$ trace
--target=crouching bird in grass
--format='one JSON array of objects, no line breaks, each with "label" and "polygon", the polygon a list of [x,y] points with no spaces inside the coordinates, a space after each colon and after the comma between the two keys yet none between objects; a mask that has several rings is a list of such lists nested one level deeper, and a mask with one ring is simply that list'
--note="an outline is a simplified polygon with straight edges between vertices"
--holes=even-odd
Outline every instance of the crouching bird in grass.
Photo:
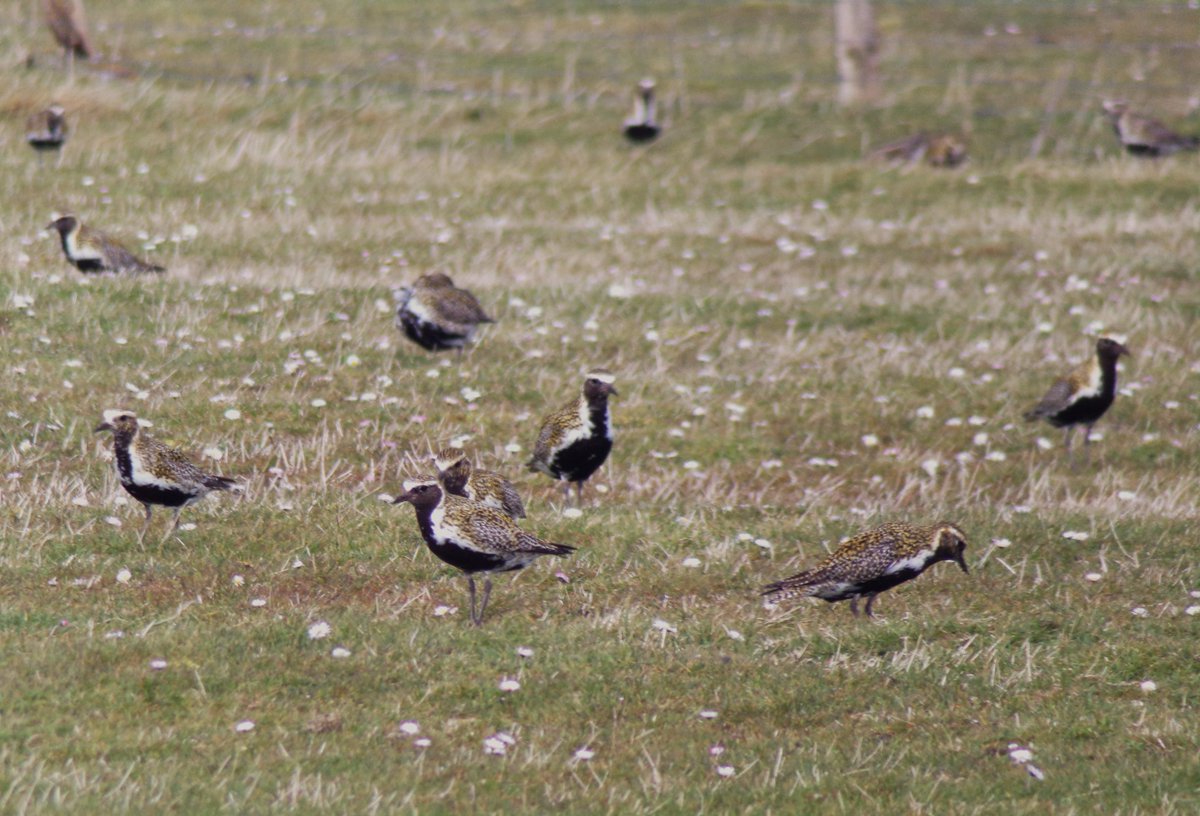
[{"label": "crouching bird in grass", "polygon": [[852,615],[858,617],[857,600],[864,595],[867,599],[865,613],[873,618],[872,605],[878,594],[915,578],[938,561],[955,561],[965,573],[969,571],[964,559],[966,539],[960,528],[948,522],[940,522],[931,526],[923,527],[905,523],[888,523],[850,538],[813,568],[764,587],[762,594],[776,601],[799,597],[816,597],[831,603],[849,599]]},{"label": "crouching bird in grass", "polygon": [[58,232],[65,258],[82,273],[161,273],[166,271],[164,267],[148,263],[135,256],[119,243],[104,233],[86,226],[75,215],[63,215],[46,226],[47,230],[53,229]]},{"label": "crouching bird in grass", "polygon": [[463,449],[447,448],[432,455],[431,459],[438,471],[438,480],[445,492],[500,510],[514,520],[526,518],[526,513],[522,500],[515,487],[509,480],[499,474],[474,468]]},{"label": "crouching bird in grass", "polygon": [[139,542],[143,540],[151,522],[153,505],[173,508],[174,523],[163,539],[164,543],[178,528],[180,514],[183,508],[200,500],[211,491],[230,491],[240,489],[235,479],[206,473],[194,464],[181,452],[156,441],[140,427],[137,416],[130,411],[106,410],[95,432],[111,432],[117,472],[123,489],[145,507],[145,521],[139,536]]},{"label": "crouching bird in grass", "polygon": [[[542,541],[532,534],[522,530],[503,512],[457,496],[449,495],[433,480],[419,480],[405,483],[406,492],[392,500],[394,504],[409,503],[414,507],[422,538],[435,556],[466,574],[468,581],[471,621],[478,627],[482,622],[492,587],[491,574],[521,570],[542,555],[566,556],[574,551],[575,547]],[[485,576],[482,600],[477,609],[475,577],[478,573]]]},{"label": "crouching bird in grass", "polygon": [[1200,137],[1180,135],[1171,130],[1161,122],[1153,118],[1132,112],[1126,101],[1110,100],[1103,103],[1104,114],[1110,121],[1121,144],[1129,155],[1145,158],[1156,158],[1168,156],[1181,151],[1193,151],[1200,148]]},{"label": "crouching bird in grass", "polygon": [[584,482],[605,462],[613,446],[614,435],[607,397],[617,394],[614,375],[605,369],[594,369],[587,374],[579,396],[544,418],[535,447],[534,453],[527,466],[530,471],[543,473],[564,483],[564,501],[569,497],[571,482],[576,485],[577,504],[581,503]]},{"label": "crouching bird in grass", "polygon": [[949,133],[941,133],[933,134],[922,132],[881,146],[871,151],[871,158],[881,161],[916,164],[923,161],[932,167],[949,168],[957,167],[967,160],[967,146],[963,137]]},{"label": "crouching bird in grass", "polygon": [[400,291],[395,320],[397,326],[407,338],[429,351],[456,349],[460,356],[464,347],[473,340],[479,324],[494,323],[470,291],[456,287],[450,277],[442,273],[432,273],[421,277],[410,287],[403,287]]},{"label": "crouching bird in grass", "polygon": [[1114,401],[1117,379],[1117,364],[1119,357],[1131,354],[1122,343],[1108,337],[1101,337],[1097,342],[1094,356],[1054,383],[1039,403],[1023,415],[1027,421],[1044,419],[1056,428],[1065,428],[1065,444],[1067,455],[1071,456],[1071,440],[1075,425],[1085,425],[1084,442],[1085,451],[1090,451],[1091,428],[1107,411]]}]

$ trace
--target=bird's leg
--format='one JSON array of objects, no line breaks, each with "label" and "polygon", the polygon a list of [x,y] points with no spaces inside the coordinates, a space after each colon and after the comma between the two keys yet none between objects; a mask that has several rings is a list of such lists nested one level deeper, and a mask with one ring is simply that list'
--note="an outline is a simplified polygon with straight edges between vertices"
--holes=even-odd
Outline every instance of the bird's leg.
[{"label": "bird's leg", "polygon": [[1089,424],[1084,427],[1084,440],[1085,462],[1090,465],[1090,450],[1092,426],[1093,425]]},{"label": "bird's leg", "polygon": [[152,505],[148,504],[145,504],[145,520],[139,535],[139,545],[144,539],[144,537],[150,526],[152,513]]},{"label": "bird's leg", "polygon": [[1074,467],[1075,463],[1075,458],[1071,444],[1074,431],[1074,426],[1068,426],[1065,431],[1065,451],[1069,463]]},{"label": "bird's leg", "polygon": [[570,482],[564,480],[563,483],[564,504],[564,508],[568,505],[570,498]]},{"label": "bird's leg", "polygon": [[478,616],[477,625],[481,625],[490,596],[492,588],[492,582],[490,577],[485,577],[483,594]]},{"label": "bird's leg", "polygon": [[865,613],[868,618],[873,618],[874,616],[872,610],[873,603],[878,593],[872,593],[867,595],[867,600],[865,609]]},{"label": "bird's leg", "polygon": [[855,596],[850,598],[850,609],[852,613],[853,617],[857,618],[859,615],[857,604],[858,600],[858,596]]},{"label": "bird's leg", "polygon": [[584,485],[584,481],[580,481],[576,483],[576,506],[580,509],[582,506],[582,498]]},{"label": "bird's leg", "polygon": [[470,601],[470,614],[471,622],[475,625],[479,625],[479,619],[476,618],[475,610],[476,606],[476,586],[473,577],[469,575],[467,575]]},{"label": "bird's leg", "polygon": [[166,531],[161,543],[164,544],[177,532],[180,521],[180,514],[183,509],[182,506],[173,509],[173,523],[170,528]]}]

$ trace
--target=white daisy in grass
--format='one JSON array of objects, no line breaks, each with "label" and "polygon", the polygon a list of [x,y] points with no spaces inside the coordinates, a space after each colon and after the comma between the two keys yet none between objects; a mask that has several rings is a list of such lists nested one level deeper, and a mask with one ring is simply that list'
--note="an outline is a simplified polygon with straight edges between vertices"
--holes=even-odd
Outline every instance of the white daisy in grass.
[{"label": "white daisy in grass", "polygon": [[530,658],[534,655],[534,651],[532,648],[525,646],[518,646],[515,651],[518,656],[526,659]]},{"label": "white daisy in grass", "polygon": [[710,709],[705,709],[698,712],[699,718],[709,720],[716,719],[718,716],[718,712],[714,710]]},{"label": "white daisy in grass", "polygon": [[736,772],[734,767],[730,765],[718,765],[716,768],[716,773],[723,778],[732,778]]},{"label": "white daisy in grass", "polygon": [[224,416],[227,420],[234,421],[241,419],[242,415],[241,411],[235,408],[231,408],[224,411]]},{"label": "white daisy in grass", "polygon": [[964,377],[966,373],[964,369],[960,367],[951,367],[947,372],[947,376],[953,379],[958,379]]},{"label": "white daisy in grass", "polygon": [[426,737],[422,737],[415,739],[412,743],[414,747],[424,749],[430,747],[432,744],[432,740]]},{"label": "white daisy in grass", "polygon": [[397,726],[397,730],[405,735],[414,736],[420,733],[420,727],[418,722],[411,720],[407,720],[402,722]]},{"label": "white daisy in grass", "polygon": [[1049,439],[1045,437],[1038,437],[1036,440],[1037,447],[1042,450],[1049,450],[1054,447],[1054,443]]},{"label": "white daisy in grass", "polygon": [[164,670],[168,667],[168,663],[166,660],[159,658],[149,660],[149,668],[155,671],[160,671]]},{"label": "white daisy in grass", "polygon": [[1145,607],[1137,606],[1132,609],[1131,613],[1134,617],[1143,618],[1149,617],[1149,611]]},{"label": "white daisy in grass", "polygon": [[1067,530],[1062,533],[1062,537],[1066,539],[1078,541],[1087,541],[1090,537],[1089,533],[1081,531]]},{"label": "white daisy in grass", "polygon": [[969,425],[977,427],[986,424],[987,420],[986,418],[976,415],[972,415],[967,421]]},{"label": "white daisy in grass", "polygon": [[991,544],[998,548],[1007,548],[1011,546],[1011,541],[1006,538],[993,538]]},{"label": "white daisy in grass", "polygon": [[513,678],[509,678],[502,678],[498,685],[499,690],[503,692],[509,693],[517,691],[521,688],[519,681]]},{"label": "white daisy in grass", "polygon": [[114,516],[108,516],[103,520],[108,524],[118,528],[122,526],[122,520]]},{"label": "white daisy in grass", "polygon": [[116,575],[116,581],[120,584],[129,584],[132,579],[132,574],[130,570],[126,568],[121,568]]},{"label": "white daisy in grass", "polygon": [[439,605],[434,608],[433,613],[434,617],[445,617],[451,615],[457,612],[457,607],[444,605]]},{"label": "white daisy in grass", "polygon": [[923,471],[930,477],[935,477],[937,474],[940,467],[940,462],[936,459],[929,458],[923,461],[920,466]]},{"label": "white daisy in grass", "polygon": [[963,422],[962,418],[958,417],[951,417],[946,420],[944,424],[948,427],[957,427],[962,426]]},{"label": "white daisy in grass", "polygon": [[351,651],[341,646],[336,646],[331,651],[331,656],[336,659],[344,659],[351,656]]},{"label": "white daisy in grass", "polygon": [[753,543],[758,547],[766,551],[769,551],[773,549],[773,543],[764,538],[754,538]]},{"label": "white daisy in grass", "polygon": [[492,755],[502,756],[506,755],[508,748],[516,744],[516,739],[506,732],[497,732],[497,733],[487,737],[483,741],[485,754]]},{"label": "white daisy in grass", "polygon": [[236,732],[241,733],[248,733],[254,730],[256,726],[255,722],[251,720],[241,720],[234,727]]},{"label": "white daisy in grass", "polygon": [[1117,498],[1122,501],[1133,501],[1137,499],[1137,495],[1135,492],[1127,490],[1122,490],[1117,492]]},{"label": "white daisy in grass", "polygon": [[327,404],[327,400],[320,398],[315,398],[310,401],[310,406],[314,408],[324,408]]},{"label": "white daisy in grass", "polygon": [[1007,460],[1007,454],[1002,451],[994,450],[989,452],[984,456],[985,460],[995,462],[1002,462]]},{"label": "white daisy in grass", "polygon": [[1084,577],[1086,581],[1093,583],[1100,582],[1103,578],[1103,574],[1099,572],[1093,572],[1095,571],[1086,573]]},{"label": "white daisy in grass", "polygon": [[697,568],[702,566],[701,560],[692,556],[690,556],[683,559],[681,563],[683,567],[692,568]]},{"label": "white daisy in grass", "polygon": [[1144,693],[1151,693],[1157,690],[1158,687],[1155,681],[1147,679],[1140,682],[1139,686],[1141,691]]},{"label": "white daisy in grass", "polygon": [[250,601],[250,606],[253,608],[264,608],[267,604],[267,600],[264,598],[258,597],[260,598],[255,598]]},{"label": "white daisy in grass", "polygon": [[1191,616],[1195,616],[1200,614],[1200,605],[1191,605],[1184,609],[1185,614]]},{"label": "white daisy in grass", "polygon": [[231,578],[231,582],[234,586],[239,587],[244,585],[245,581],[244,576],[238,574],[234,574]]},{"label": "white daisy in grass", "polygon": [[662,619],[657,618],[652,621],[652,628],[665,634],[673,634],[678,632],[677,627]]},{"label": "white daisy in grass", "polygon": [[589,747],[585,746],[577,749],[573,754],[573,759],[580,761],[587,761],[591,759],[595,756],[595,751]]},{"label": "white daisy in grass", "polygon": [[873,434],[866,434],[861,437],[861,443],[866,447],[876,447],[879,443],[879,439],[877,435]]},{"label": "white daisy in grass", "polygon": [[328,622],[323,621],[317,621],[309,625],[307,629],[307,635],[310,640],[317,640],[326,638],[331,634],[332,628]]}]

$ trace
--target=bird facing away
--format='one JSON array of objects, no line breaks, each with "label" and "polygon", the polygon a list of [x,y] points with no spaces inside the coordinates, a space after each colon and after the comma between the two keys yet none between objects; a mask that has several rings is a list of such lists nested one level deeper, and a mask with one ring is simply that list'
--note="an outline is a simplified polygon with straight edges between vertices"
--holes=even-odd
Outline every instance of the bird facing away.
[{"label": "bird facing away", "polygon": [[877,160],[899,163],[918,163],[922,161],[933,167],[955,168],[967,159],[967,149],[965,141],[958,135],[947,133],[932,134],[921,132],[900,140],[883,145],[871,151],[871,157]]},{"label": "bird facing away", "polygon": [[65,215],[47,225],[46,229],[55,229],[59,234],[63,251],[68,261],[82,273],[160,273],[166,271],[164,267],[147,263],[135,256],[119,243],[104,233],[86,226],[74,215]]},{"label": "bird facing away", "polygon": [[577,503],[581,503],[584,482],[605,462],[612,448],[614,436],[608,402],[609,395],[617,394],[614,375],[605,369],[594,369],[587,374],[579,396],[543,419],[533,456],[527,464],[530,471],[543,473],[564,483],[564,499],[569,497],[571,482],[576,485]]},{"label": "bird facing away", "polygon": [[27,119],[26,132],[26,141],[37,153],[40,164],[46,151],[56,151],[61,162],[61,150],[68,136],[69,130],[66,120],[64,108],[57,103],[52,103],[49,107],[33,114]]},{"label": "bird facing away", "polygon": [[1180,151],[1190,151],[1200,148],[1200,137],[1192,136],[1185,136],[1175,133],[1158,120],[1132,112],[1126,101],[1104,101],[1103,106],[1104,115],[1109,119],[1120,142],[1129,154],[1140,157],[1153,158],[1168,156]]},{"label": "bird facing away", "polygon": [[526,515],[523,503],[515,487],[509,480],[496,473],[474,468],[463,450],[452,448],[446,448],[432,455],[431,459],[438,471],[438,482],[448,494],[465,498],[503,512],[514,520],[523,519]]},{"label": "bird facing away", "polygon": [[764,587],[762,594],[778,601],[799,597],[816,597],[831,603],[849,599],[852,615],[858,616],[857,599],[866,595],[866,616],[873,617],[872,604],[878,594],[915,578],[938,561],[955,561],[966,574],[968,569],[964,559],[966,539],[960,528],[948,522],[940,522],[927,528],[906,523],[889,523],[861,533],[847,540],[812,569]]},{"label": "bird facing away", "polygon": [[1117,363],[1120,356],[1131,354],[1122,343],[1108,337],[1100,337],[1096,344],[1095,356],[1083,363],[1055,382],[1036,406],[1023,415],[1027,422],[1045,418],[1053,427],[1066,428],[1065,445],[1069,455],[1074,427],[1081,424],[1085,426],[1085,451],[1090,444],[1091,428],[1105,413],[1114,401],[1117,378]]},{"label": "bird facing away", "polygon": [[105,410],[102,422],[95,428],[95,432],[112,432],[116,467],[122,488],[145,507],[145,519],[138,541],[143,539],[151,523],[152,507],[156,505],[174,509],[174,524],[164,537],[163,542],[178,528],[180,514],[183,508],[201,499],[211,491],[226,491],[238,489],[235,479],[206,473],[194,464],[180,451],[158,442],[142,429],[135,414],[129,411]]},{"label": "bird facing away", "polygon": [[430,351],[457,349],[459,353],[474,338],[478,325],[495,322],[483,309],[473,294],[467,290],[456,287],[450,277],[442,273],[432,273],[421,277],[410,287],[402,287],[396,314],[396,324],[410,340]]},{"label": "bird facing away", "polygon": [[625,120],[623,132],[627,140],[635,144],[644,144],[649,143],[657,139],[661,132],[661,125],[655,121],[656,104],[655,99],[655,82],[650,79],[644,79],[638,85],[634,111],[631,117]]},{"label": "bird facing away", "polygon": [[46,23],[59,46],[64,49],[64,64],[72,64],[75,57],[86,60],[91,58],[94,52],[89,37],[86,20],[81,0],[42,0],[42,11]]},{"label": "bird facing away", "polygon": [[[505,514],[490,507],[453,495],[447,495],[433,479],[405,483],[406,492],[394,499],[394,504],[409,503],[413,505],[423,539],[434,556],[467,574],[472,622],[478,627],[482,622],[492,587],[491,574],[519,570],[543,555],[567,556],[574,551],[575,547],[542,541],[532,534],[522,530]],[[482,600],[476,612],[476,589],[474,576],[481,573],[485,576]]]}]

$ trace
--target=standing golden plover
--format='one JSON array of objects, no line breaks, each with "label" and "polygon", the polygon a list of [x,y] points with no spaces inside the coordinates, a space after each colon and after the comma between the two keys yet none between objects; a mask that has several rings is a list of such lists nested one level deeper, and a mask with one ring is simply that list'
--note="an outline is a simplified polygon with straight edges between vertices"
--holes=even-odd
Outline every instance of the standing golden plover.
[{"label": "standing golden plover", "polygon": [[51,151],[56,152],[61,163],[61,150],[67,138],[69,131],[63,107],[57,103],[53,103],[45,109],[32,114],[27,120],[26,129],[26,141],[36,151],[40,165],[46,152]]},{"label": "standing golden plover", "polygon": [[1104,415],[1114,401],[1116,390],[1118,357],[1131,354],[1123,344],[1109,337],[1100,337],[1096,344],[1095,355],[1055,382],[1036,406],[1023,415],[1028,422],[1043,418],[1055,427],[1065,428],[1065,447],[1069,456],[1074,427],[1081,424],[1085,426],[1084,447],[1088,451],[1092,426]]},{"label": "standing golden plover", "polygon": [[858,616],[857,599],[866,595],[866,616],[872,617],[872,604],[878,594],[914,578],[938,561],[955,561],[966,574],[968,569],[964,559],[966,539],[960,528],[948,522],[940,522],[927,528],[906,523],[889,523],[851,537],[812,569],[764,587],[763,594],[776,601],[799,597],[816,597],[831,603],[849,599],[852,615]]},{"label": "standing golden plover", "polygon": [[42,10],[45,21],[56,41],[64,52],[64,66],[72,68],[76,57],[86,60],[93,56],[93,50],[87,28],[86,20],[81,0],[42,0]]},{"label": "standing golden plover", "polygon": [[623,132],[627,140],[635,144],[644,144],[654,141],[660,135],[661,127],[655,120],[656,107],[655,98],[655,82],[651,79],[643,79],[638,86],[633,115],[624,122]]},{"label": "standing golden plover", "polygon": [[[435,480],[419,480],[405,483],[406,492],[392,500],[395,504],[408,503],[413,505],[423,540],[436,557],[465,573],[468,580],[471,620],[477,626],[482,622],[492,587],[491,574],[519,570],[543,555],[566,556],[574,551],[575,547],[542,541],[535,536],[522,530],[504,513],[487,506],[453,495],[447,495]],[[476,612],[476,589],[474,576],[481,573],[485,576],[482,600]]]},{"label": "standing golden plover", "polygon": [[400,289],[400,298],[396,313],[396,324],[410,340],[430,351],[457,349],[460,355],[464,346],[473,340],[478,325],[495,322],[483,309],[473,294],[467,290],[456,287],[450,277],[442,273],[432,273],[421,277],[410,287]]},{"label": "standing golden plover", "polygon": [[564,499],[569,498],[570,484],[575,483],[577,490],[577,502],[581,504],[583,484],[606,460],[613,446],[614,433],[610,416],[608,396],[617,394],[614,375],[605,369],[595,369],[587,373],[580,396],[544,418],[532,457],[527,465],[530,471],[543,473],[564,483]]},{"label": "standing golden plover", "polygon": [[1132,112],[1126,101],[1104,101],[1103,106],[1104,114],[1110,121],[1121,144],[1130,155],[1153,158],[1168,156],[1180,151],[1190,151],[1200,148],[1200,138],[1193,136],[1185,136],[1175,133],[1158,120]]},{"label": "standing golden plover", "polygon": [[83,273],[160,273],[166,271],[164,267],[148,263],[135,256],[119,243],[101,231],[85,226],[75,215],[64,215],[47,225],[46,229],[53,229],[58,232],[64,254],[69,262]]},{"label": "standing golden plover", "polygon": [[432,455],[431,459],[438,471],[438,481],[449,494],[469,499],[501,511],[515,520],[526,518],[526,513],[522,501],[514,485],[507,478],[495,473],[474,468],[462,449],[446,448]]},{"label": "standing golden plover", "polygon": [[95,432],[112,432],[116,467],[121,484],[128,493],[145,507],[145,519],[138,541],[143,539],[151,523],[152,507],[156,505],[173,508],[174,524],[164,537],[163,542],[178,528],[180,514],[183,508],[201,499],[210,492],[234,490],[238,488],[235,479],[206,473],[194,464],[180,451],[160,443],[140,428],[136,415],[130,411],[105,410],[102,423],[95,428]]}]

